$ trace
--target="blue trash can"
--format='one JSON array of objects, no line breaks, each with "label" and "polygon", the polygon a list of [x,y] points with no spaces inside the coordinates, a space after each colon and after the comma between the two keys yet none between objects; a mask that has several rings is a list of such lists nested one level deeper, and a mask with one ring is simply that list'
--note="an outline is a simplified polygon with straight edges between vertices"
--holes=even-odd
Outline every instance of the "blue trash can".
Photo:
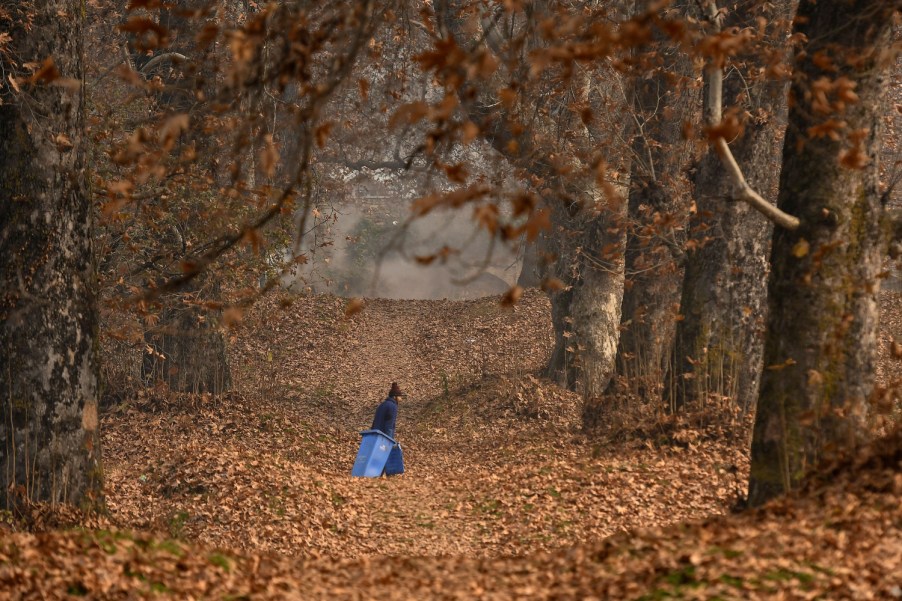
[{"label": "blue trash can", "polygon": [[[395,440],[378,430],[366,430],[359,433],[363,438],[352,471],[352,476],[359,477],[380,477],[385,469],[394,448],[400,449]],[[400,469],[403,471],[403,460]]]}]

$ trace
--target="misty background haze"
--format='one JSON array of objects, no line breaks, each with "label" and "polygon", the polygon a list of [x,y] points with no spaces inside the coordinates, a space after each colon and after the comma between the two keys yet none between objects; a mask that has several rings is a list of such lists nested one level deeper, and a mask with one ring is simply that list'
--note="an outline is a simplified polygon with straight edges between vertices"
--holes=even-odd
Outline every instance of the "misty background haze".
[{"label": "misty background haze", "polygon": [[[315,234],[308,234],[304,241],[305,250],[312,248],[306,264],[297,266],[292,274],[283,278],[282,286],[299,293],[330,293],[338,296],[401,299],[469,299],[502,294],[516,283],[522,263],[518,251],[500,243],[491,244],[491,237],[472,220],[472,211],[437,211],[410,221],[410,204],[416,196],[371,180],[352,187],[346,201],[325,215]],[[455,250],[444,262],[438,258],[428,265],[422,265],[415,258],[437,254],[444,246]]]}]

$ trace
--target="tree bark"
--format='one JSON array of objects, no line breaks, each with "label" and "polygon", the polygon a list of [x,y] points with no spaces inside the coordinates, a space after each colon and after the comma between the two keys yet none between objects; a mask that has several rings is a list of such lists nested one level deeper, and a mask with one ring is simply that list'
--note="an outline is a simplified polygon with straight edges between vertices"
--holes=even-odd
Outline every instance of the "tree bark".
[{"label": "tree bark", "polygon": [[[196,300],[190,293],[184,292],[166,297],[158,326],[145,332],[146,349],[142,361],[141,372],[145,385],[152,386],[162,381],[172,390],[182,392],[220,394],[230,389],[231,381],[224,339],[214,312],[204,310],[194,304]],[[202,294],[204,298],[217,296],[215,291]],[[207,278],[199,276],[200,282]]]},{"label": "tree bark", "polygon": [[[13,37],[3,57],[15,56],[18,63],[44,64],[51,57],[61,79],[45,70],[46,76],[27,83],[27,74],[4,58],[0,130],[0,338],[0,507],[11,510],[24,501],[42,501],[86,506],[101,502],[100,450],[98,433],[97,280],[92,256],[90,208],[86,187],[84,120],[83,8],[76,0],[37,0],[10,7],[3,28]],[[17,92],[6,77],[19,77]]]},{"label": "tree bark", "polygon": [[[798,230],[777,229],[773,237],[764,369],[752,443],[749,501],[754,506],[797,487],[801,479],[821,461],[864,438],[868,399],[872,392],[876,343],[878,275],[884,250],[879,226],[883,210],[878,187],[881,113],[885,84],[891,64],[889,46],[894,12],[902,7],[902,1],[860,0],[825,3],[801,0],[795,30],[809,41],[796,57],[778,206],[802,221]],[[834,138],[816,132],[841,120],[847,124]]]},{"label": "tree bark", "polygon": [[531,288],[538,287],[542,282],[544,278],[544,274],[547,270],[544,259],[546,253],[543,251],[546,233],[540,233],[534,242],[530,243],[525,242],[522,251],[522,264],[520,272],[518,276],[517,285],[523,288]]},{"label": "tree bark", "polygon": [[[621,328],[616,361],[616,378],[612,380],[609,392],[616,390],[615,384],[643,397],[659,394],[667,359],[671,350],[682,275],[680,247],[684,241],[689,202],[688,186],[683,173],[690,156],[689,145],[681,130],[686,121],[696,121],[698,94],[688,77],[691,67],[687,58],[679,58],[676,48],[668,48],[665,34],[658,32],[653,39],[662,43],[641,49],[640,58],[644,55],[651,60],[643,68],[652,70],[649,78],[645,73],[636,75],[632,83],[633,131],[633,151],[628,206],[628,232],[625,264],[626,284],[623,295]],[[660,15],[664,20],[686,15],[688,6],[677,4]],[[651,2],[637,2],[636,13],[640,17],[649,10]]]},{"label": "tree bark", "polygon": [[[761,284],[767,273],[767,256],[772,228],[770,222],[739,198],[739,192],[723,167],[715,149],[711,147],[700,162],[694,179],[696,211],[690,222],[690,233],[680,305],[681,318],[677,325],[671,364],[664,391],[665,406],[673,412],[687,405],[706,402],[710,398],[730,398],[746,410],[754,406],[757,396],[763,349],[763,328],[766,305],[765,287]],[[753,73],[763,65],[764,58],[758,53],[740,55],[733,62],[734,68],[725,69],[722,97],[727,110],[746,114],[743,131],[729,145],[748,182],[765,196],[773,198],[777,188],[780,135],[786,121],[786,82]],[[766,19],[766,31],[756,32],[766,48],[778,55],[787,42],[788,30],[784,25],[791,16],[795,1],[785,0],[774,3],[743,3],[729,13],[723,27],[758,28],[757,18]],[[706,95],[706,115],[713,110]]]},{"label": "tree bark", "polygon": [[598,213],[589,209],[580,209],[574,214],[567,212],[565,203],[558,201],[552,211],[552,230],[548,241],[558,259],[550,268],[551,273],[565,283],[565,289],[551,293],[551,312],[555,335],[555,342],[546,372],[547,376],[562,386],[579,392],[587,399],[600,396],[605,390],[612,377],[617,348],[623,288],[625,229],[615,211]]}]

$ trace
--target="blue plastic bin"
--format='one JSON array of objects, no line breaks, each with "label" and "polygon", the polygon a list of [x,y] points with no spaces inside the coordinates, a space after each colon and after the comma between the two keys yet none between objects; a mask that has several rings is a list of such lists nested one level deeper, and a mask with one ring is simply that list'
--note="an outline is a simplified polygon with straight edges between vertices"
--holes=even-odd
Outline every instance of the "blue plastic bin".
[{"label": "blue plastic bin", "polygon": [[396,441],[379,430],[367,430],[360,432],[362,439],[359,451],[352,470],[352,476],[359,477],[378,477],[382,475],[393,449],[397,447]]}]

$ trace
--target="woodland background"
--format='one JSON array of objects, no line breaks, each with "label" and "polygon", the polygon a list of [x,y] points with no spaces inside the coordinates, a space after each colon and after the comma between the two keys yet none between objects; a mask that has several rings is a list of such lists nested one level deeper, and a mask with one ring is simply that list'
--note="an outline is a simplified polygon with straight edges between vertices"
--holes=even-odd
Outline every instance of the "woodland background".
[{"label": "woodland background", "polygon": [[[279,2],[0,0],[0,376],[2,524],[0,582],[13,598],[128,598],[165,595],[181,598],[902,598],[902,538],[899,371],[901,318],[895,265],[899,236],[899,2],[868,0],[605,2]],[[408,390],[399,426],[409,472],[369,482],[349,478],[358,439],[391,380]]]}]

